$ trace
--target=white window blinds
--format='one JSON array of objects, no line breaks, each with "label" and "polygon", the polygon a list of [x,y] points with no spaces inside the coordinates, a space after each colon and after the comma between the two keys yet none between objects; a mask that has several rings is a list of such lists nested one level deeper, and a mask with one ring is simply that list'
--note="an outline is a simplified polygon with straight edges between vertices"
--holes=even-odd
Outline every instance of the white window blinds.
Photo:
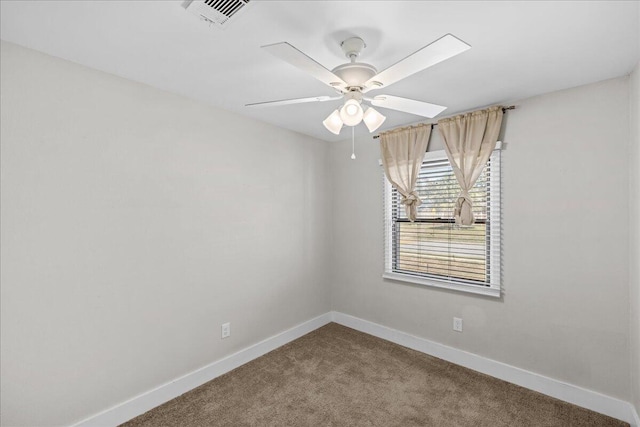
[{"label": "white window blinds", "polygon": [[473,204],[473,213],[476,220],[473,226],[456,226],[452,213],[460,189],[445,153],[434,155],[429,152],[422,165],[416,186],[422,202],[418,209],[415,222],[409,222],[398,192],[385,179],[385,277],[389,278],[498,296],[500,291],[500,152],[496,149],[470,193]]}]

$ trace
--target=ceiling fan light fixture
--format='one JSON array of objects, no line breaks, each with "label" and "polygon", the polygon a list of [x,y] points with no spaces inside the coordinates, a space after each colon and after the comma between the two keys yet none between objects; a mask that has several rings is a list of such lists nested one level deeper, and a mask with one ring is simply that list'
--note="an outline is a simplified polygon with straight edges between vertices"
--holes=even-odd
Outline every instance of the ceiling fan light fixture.
[{"label": "ceiling fan light fixture", "polygon": [[363,110],[359,102],[355,99],[348,99],[340,110],[339,114],[342,122],[348,126],[355,126],[361,122],[363,117]]},{"label": "ceiling fan light fixture", "polygon": [[370,106],[364,113],[363,120],[370,133],[376,131],[383,123],[386,119],[386,117]]},{"label": "ceiling fan light fixture", "polygon": [[326,129],[338,136],[343,125],[343,121],[338,110],[336,109],[322,122]]}]

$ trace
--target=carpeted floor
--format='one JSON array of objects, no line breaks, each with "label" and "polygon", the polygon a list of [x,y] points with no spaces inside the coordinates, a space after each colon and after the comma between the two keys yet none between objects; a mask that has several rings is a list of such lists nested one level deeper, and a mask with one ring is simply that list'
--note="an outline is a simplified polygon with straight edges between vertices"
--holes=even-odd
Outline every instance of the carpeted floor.
[{"label": "carpeted floor", "polygon": [[336,324],[332,323],[205,384],[128,422],[123,426],[365,426],[511,426],[628,426],[628,424],[400,346]]}]

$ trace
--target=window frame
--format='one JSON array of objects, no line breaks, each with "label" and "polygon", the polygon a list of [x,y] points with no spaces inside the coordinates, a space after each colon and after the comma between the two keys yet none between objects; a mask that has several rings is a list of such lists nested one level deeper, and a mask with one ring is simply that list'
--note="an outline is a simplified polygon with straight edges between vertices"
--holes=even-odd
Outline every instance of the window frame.
[{"label": "window frame", "polygon": [[[491,155],[492,172],[489,182],[489,190],[491,197],[491,201],[488,206],[489,212],[487,223],[489,227],[490,238],[489,243],[489,254],[488,258],[490,283],[483,285],[463,279],[425,277],[394,271],[393,247],[394,243],[392,213],[392,188],[383,171],[384,195],[384,270],[382,275],[384,279],[464,292],[499,298],[502,293],[502,266],[501,262],[502,242],[502,214],[501,191],[501,178],[502,172],[501,157],[502,143],[498,141],[495,149]],[[446,151],[426,152],[423,163],[447,159]]]}]

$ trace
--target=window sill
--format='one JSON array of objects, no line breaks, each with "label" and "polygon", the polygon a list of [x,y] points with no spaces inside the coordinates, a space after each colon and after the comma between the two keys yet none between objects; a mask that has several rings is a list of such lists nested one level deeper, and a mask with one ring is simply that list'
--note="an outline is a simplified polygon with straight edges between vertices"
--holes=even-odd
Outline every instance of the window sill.
[{"label": "window sill", "polygon": [[441,288],[482,295],[498,298],[501,296],[501,292],[499,288],[485,287],[484,286],[470,285],[443,280],[423,278],[400,273],[386,272],[382,274],[382,278],[396,281],[412,283],[421,285]]}]

